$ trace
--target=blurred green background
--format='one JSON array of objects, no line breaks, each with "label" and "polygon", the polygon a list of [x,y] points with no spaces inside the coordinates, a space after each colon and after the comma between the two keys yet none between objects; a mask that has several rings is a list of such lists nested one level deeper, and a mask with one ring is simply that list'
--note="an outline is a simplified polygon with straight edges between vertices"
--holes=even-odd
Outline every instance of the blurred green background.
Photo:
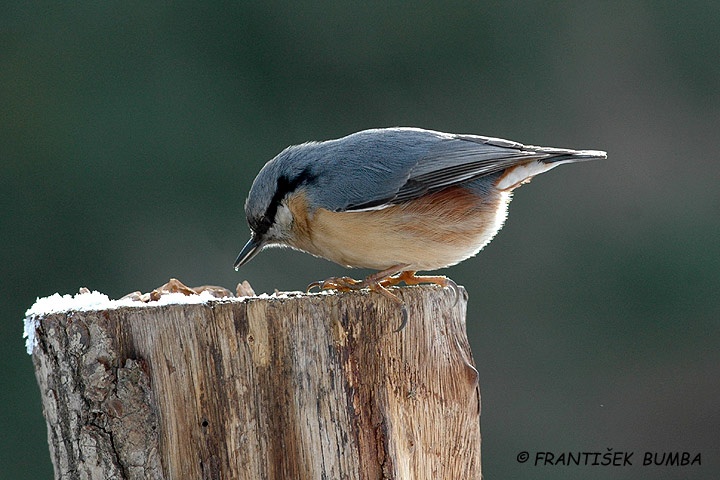
[{"label": "blurred green background", "polygon": [[[468,326],[482,387],[483,470],[485,478],[712,478],[720,472],[720,146],[720,2],[712,2],[316,2],[102,2],[4,2],[0,28],[1,281],[0,479],[38,479],[52,476],[39,392],[21,335],[24,312],[40,296],[75,292],[83,285],[117,298],[133,290],[149,291],[175,276],[190,285],[218,284],[230,287],[247,278],[258,292],[302,289],[311,281],[347,272],[334,264],[292,251],[268,250],[237,273],[230,266],[249,234],[241,206],[259,168],[288,144],[333,138],[366,128],[401,125],[497,136],[532,144],[608,150],[608,161],[561,167],[517,191],[506,227],[480,256],[444,272],[470,291]],[[520,451],[602,451],[635,451],[633,467],[536,467],[515,462]],[[644,451],[701,452],[702,467],[639,467]]]}]

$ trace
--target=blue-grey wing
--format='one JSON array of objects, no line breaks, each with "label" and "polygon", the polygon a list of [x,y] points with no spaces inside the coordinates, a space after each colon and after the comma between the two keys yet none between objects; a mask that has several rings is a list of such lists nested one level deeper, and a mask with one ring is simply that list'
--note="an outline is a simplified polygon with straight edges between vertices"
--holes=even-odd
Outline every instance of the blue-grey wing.
[{"label": "blue-grey wing", "polygon": [[321,203],[336,211],[354,211],[379,208],[411,200],[427,193],[501,172],[513,166],[537,160],[545,163],[583,160],[584,151],[528,146],[515,142],[496,138],[471,135],[458,135],[411,128],[393,128],[360,132],[336,141],[324,142],[335,151],[329,153],[332,158],[323,168],[330,168],[332,173],[323,176],[328,185],[318,185],[324,197]]},{"label": "blue-grey wing", "polygon": [[414,168],[439,140],[438,136],[420,129],[393,128],[362,131],[339,139],[314,144],[312,150],[312,170],[315,180],[313,188],[308,190],[312,204],[334,211],[350,211],[379,208],[389,204],[408,181]]}]

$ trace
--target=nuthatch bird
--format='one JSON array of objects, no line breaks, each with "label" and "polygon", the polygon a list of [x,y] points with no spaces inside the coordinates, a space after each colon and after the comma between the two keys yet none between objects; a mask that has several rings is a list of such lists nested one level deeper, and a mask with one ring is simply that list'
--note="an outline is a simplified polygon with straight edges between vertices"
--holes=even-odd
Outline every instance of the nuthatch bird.
[{"label": "nuthatch bird", "polygon": [[309,286],[347,290],[367,287],[400,301],[385,288],[398,283],[414,284],[427,282],[453,286],[445,276],[415,276],[416,271],[431,271],[454,265],[475,255],[493,238],[503,225],[513,190],[535,176],[561,164],[606,158],[606,152],[530,146],[502,139],[466,134],[451,134],[415,128],[386,128],[366,130],[339,139],[289,146],[266,164],[253,182],[245,207],[252,236],[238,256],[234,265],[236,269],[250,260],[265,247],[286,246],[324,258],[344,266],[379,270],[362,281],[342,277],[314,283]]}]

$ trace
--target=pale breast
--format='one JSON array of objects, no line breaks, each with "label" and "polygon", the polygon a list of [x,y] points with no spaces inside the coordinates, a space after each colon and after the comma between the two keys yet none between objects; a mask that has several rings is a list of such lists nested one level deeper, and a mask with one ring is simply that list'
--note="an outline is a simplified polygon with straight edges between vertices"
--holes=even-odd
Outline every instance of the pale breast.
[{"label": "pale breast", "polygon": [[399,264],[408,264],[407,270],[431,271],[458,263],[478,253],[501,228],[506,217],[510,194],[498,191],[482,199],[465,188],[452,187],[412,201],[378,210],[357,212],[333,212],[319,208],[304,222],[300,220],[294,228],[297,232],[291,246],[346,266],[383,270]]}]

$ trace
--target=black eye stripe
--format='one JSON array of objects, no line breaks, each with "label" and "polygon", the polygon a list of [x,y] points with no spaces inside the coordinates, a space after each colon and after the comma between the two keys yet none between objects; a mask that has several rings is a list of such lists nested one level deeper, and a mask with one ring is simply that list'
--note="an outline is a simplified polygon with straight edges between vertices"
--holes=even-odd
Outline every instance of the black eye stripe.
[{"label": "black eye stripe", "polygon": [[300,185],[310,183],[316,179],[315,175],[311,174],[308,166],[295,177],[291,179],[284,175],[278,176],[276,190],[264,215],[257,224],[252,226],[255,233],[262,236],[266,233],[274,223],[280,203],[288,195],[296,190]]}]

